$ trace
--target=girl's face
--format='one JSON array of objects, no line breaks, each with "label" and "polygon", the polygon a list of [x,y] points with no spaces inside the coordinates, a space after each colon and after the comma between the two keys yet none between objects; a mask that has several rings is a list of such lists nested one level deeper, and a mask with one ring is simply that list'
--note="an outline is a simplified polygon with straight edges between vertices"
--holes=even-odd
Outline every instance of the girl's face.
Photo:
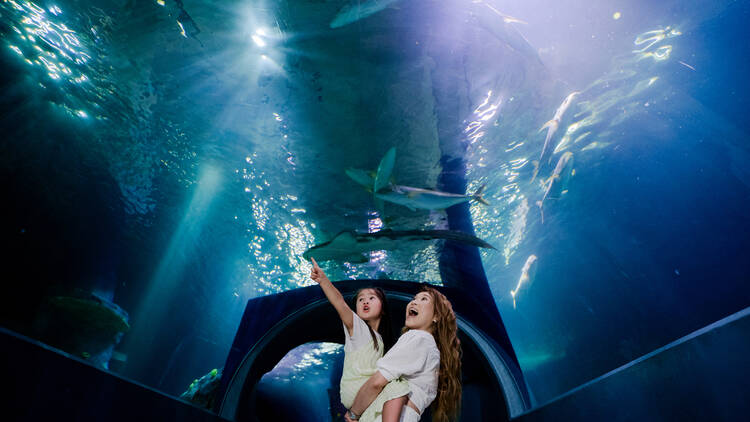
[{"label": "girl's face", "polygon": [[414,298],[406,307],[406,320],[405,325],[410,329],[418,329],[430,332],[432,332],[433,321],[435,318],[435,310],[433,298],[428,292],[419,292]]},{"label": "girl's face", "polygon": [[380,318],[382,309],[382,303],[376,293],[373,289],[364,289],[358,294],[356,301],[356,313],[362,320],[367,321]]}]

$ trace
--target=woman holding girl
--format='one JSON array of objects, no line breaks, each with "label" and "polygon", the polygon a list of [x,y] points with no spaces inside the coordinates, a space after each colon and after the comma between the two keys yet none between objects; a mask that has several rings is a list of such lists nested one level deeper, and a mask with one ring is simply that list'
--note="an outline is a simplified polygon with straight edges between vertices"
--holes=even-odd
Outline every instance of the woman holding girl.
[{"label": "woman holding girl", "polygon": [[398,379],[403,379],[408,383],[409,389],[407,404],[403,407],[400,422],[418,422],[425,408],[432,403],[432,421],[437,422],[445,422],[457,419],[461,397],[460,369],[461,365],[461,347],[457,335],[456,317],[451,304],[445,296],[434,288],[424,286],[421,290],[407,306],[405,326],[397,343],[377,363],[377,370],[361,387],[346,415],[347,421],[361,420],[360,414],[369,412],[372,406],[377,407],[382,400],[380,396],[387,385]]},{"label": "woman holding girl", "polygon": [[[313,259],[310,278],[320,285],[329,302],[334,306],[343,324],[345,336],[343,375],[340,384],[340,393],[342,402],[347,409],[351,408],[357,393],[363,385],[377,370],[376,363],[383,355],[386,348],[392,346],[392,335],[388,322],[388,318],[384,318],[386,310],[386,298],[382,289],[374,287],[361,289],[355,294],[355,312],[347,305],[341,293],[336,288]],[[383,385],[382,390],[378,396],[379,400],[375,406],[370,406],[358,419],[363,422],[372,422],[381,420],[385,422],[398,422],[410,391],[408,382],[400,379],[395,379]]]}]

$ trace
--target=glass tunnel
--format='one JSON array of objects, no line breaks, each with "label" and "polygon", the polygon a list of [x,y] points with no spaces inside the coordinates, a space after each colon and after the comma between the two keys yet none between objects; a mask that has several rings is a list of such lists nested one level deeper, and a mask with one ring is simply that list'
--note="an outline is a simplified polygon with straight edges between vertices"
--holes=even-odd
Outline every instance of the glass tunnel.
[{"label": "glass tunnel", "polygon": [[[396,337],[404,323],[406,306],[424,283],[440,290],[453,304],[462,352],[460,420],[545,420],[544,408],[571,400],[662,358],[678,377],[697,372],[739,395],[750,393],[748,382],[724,383],[722,363],[740,359],[739,374],[750,375],[740,352],[747,349],[750,259],[750,145],[748,139],[750,47],[744,40],[750,4],[735,1],[415,0],[259,0],[255,1],[145,0],[49,1],[1,0],[0,5],[0,109],[4,291],[0,296],[0,324],[4,338],[22,339],[108,376],[202,409],[219,418],[241,421],[289,420],[344,421],[338,387],[344,359],[344,336],[338,315],[310,275],[313,256],[348,301],[360,287],[380,286],[388,297],[387,317]],[[734,395],[697,380],[706,410],[719,408]],[[726,409],[717,419],[735,420],[738,414]],[[728,355],[720,359],[704,341]],[[644,384],[657,377],[632,375]],[[629,377],[622,385],[641,388]]]}]

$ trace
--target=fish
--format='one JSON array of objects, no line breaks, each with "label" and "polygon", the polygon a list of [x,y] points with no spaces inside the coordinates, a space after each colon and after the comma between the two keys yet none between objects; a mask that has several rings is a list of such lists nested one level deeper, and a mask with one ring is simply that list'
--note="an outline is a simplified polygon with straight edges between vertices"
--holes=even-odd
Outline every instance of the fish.
[{"label": "fish", "polygon": [[374,172],[369,172],[365,170],[353,168],[349,168],[344,171],[349,177],[357,183],[363,186],[368,192],[372,192],[374,186],[375,180],[375,176]]},{"label": "fish", "polygon": [[536,255],[532,254],[527,259],[522,269],[521,275],[517,284],[516,288],[510,292],[511,296],[513,300],[513,304],[514,310],[516,307],[516,297],[522,285],[532,283],[536,275],[537,263],[538,259]]},{"label": "fish", "polygon": [[487,185],[483,185],[472,194],[466,195],[400,185],[391,185],[389,190],[374,193],[375,197],[382,200],[404,206],[413,211],[417,209],[435,210],[444,209],[457,204],[474,200],[488,206],[489,204],[482,196]]},{"label": "fish", "polygon": [[496,14],[502,18],[503,22],[507,24],[516,23],[527,25],[528,23],[522,20],[508,15],[501,12],[497,9],[491,5],[481,0],[473,0],[472,3],[482,3],[488,8]]},{"label": "fish", "polygon": [[396,231],[387,229],[372,233],[358,233],[352,230],[341,231],[330,240],[321,244],[316,245],[304,252],[303,257],[308,260],[313,257],[316,261],[327,261],[334,260],[355,263],[362,263],[370,261],[367,252],[381,250],[396,250],[405,242],[424,241],[439,239],[449,240],[473,246],[490,249],[496,249],[492,245],[473,235],[454,230],[410,230]]},{"label": "fish", "polygon": [[694,71],[696,71],[696,68],[682,61],[679,61],[680,64]]},{"label": "fish", "polygon": [[348,4],[344,5],[330,23],[329,26],[333,29],[345,26],[375,14],[385,9],[399,0],[367,0],[363,1],[359,0],[353,0]]},{"label": "fish", "polygon": [[555,353],[542,353],[530,355],[525,355],[519,354],[519,364],[524,371],[530,371],[554,361],[558,361],[561,359],[566,357],[566,351]]},{"label": "fish", "polygon": [[543,204],[547,199],[559,199],[563,194],[567,192],[567,187],[570,177],[575,174],[575,170],[573,168],[573,153],[567,150],[560,158],[552,174],[546,183],[546,188],[542,200],[537,201],[541,214],[541,220],[544,224]]},{"label": "fish", "polygon": [[[435,210],[444,209],[457,204],[474,200],[486,205],[490,205],[482,196],[486,186],[482,186],[470,195],[459,194],[395,184],[390,181],[395,162],[396,148],[389,149],[381,161],[375,174],[366,170],[352,168],[346,169],[345,173],[353,180],[364,187],[369,192],[374,194],[376,202],[386,201],[407,207],[414,212],[418,209]],[[378,209],[382,209],[382,203],[378,203]]]},{"label": "fish", "polygon": [[373,192],[377,193],[389,184],[389,180],[395,165],[396,148],[392,146],[386,153],[379,165],[375,178],[373,188]]},{"label": "fish", "polygon": [[597,148],[603,148],[610,144],[609,142],[602,142],[594,141],[589,144],[581,149],[581,151],[586,151],[591,150]]},{"label": "fish", "polygon": [[377,172],[354,168],[349,168],[344,171],[352,180],[361,185],[369,192],[375,193],[381,190],[388,185],[395,164],[396,148],[392,146],[386,153],[379,164]]},{"label": "fish", "polygon": [[[545,140],[539,161],[539,165],[536,166],[536,169],[544,163],[544,159],[551,147],[551,140],[558,128],[564,114],[571,104],[573,100],[581,92],[575,91],[568,95],[557,109],[553,118],[547,122],[540,128],[540,132],[546,128],[547,132]],[[536,176],[536,171],[535,171],[532,182]]]},{"label": "fish", "polygon": [[[536,50],[522,34],[516,29],[514,24],[528,24],[522,20],[505,14],[500,11],[486,2],[482,1],[472,1],[469,7],[470,12],[469,14],[472,24],[477,26],[487,31],[493,38],[506,44],[506,45],[520,54],[532,59],[536,65],[544,66]],[[501,18],[503,23],[499,25],[497,15]],[[490,9],[493,13],[488,13],[486,9]]]},{"label": "fish", "polygon": [[190,38],[194,39],[200,43],[201,47],[205,47],[204,46],[200,39],[197,38],[197,36],[201,31],[196,23],[184,8],[182,0],[175,0],[179,11],[179,14],[176,20],[179,27],[181,35],[186,38]]}]

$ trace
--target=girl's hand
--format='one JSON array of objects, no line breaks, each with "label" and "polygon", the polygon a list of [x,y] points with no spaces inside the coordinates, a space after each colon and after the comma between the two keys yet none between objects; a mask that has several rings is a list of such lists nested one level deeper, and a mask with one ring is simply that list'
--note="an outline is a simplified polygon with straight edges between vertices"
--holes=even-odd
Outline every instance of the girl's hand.
[{"label": "girl's hand", "polygon": [[311,258],[312,264],[313,265],[311,271],[310,278],[314,281],[319,284],[325,281],[330,281],[323,271],[318,265],[314,258]]}]

